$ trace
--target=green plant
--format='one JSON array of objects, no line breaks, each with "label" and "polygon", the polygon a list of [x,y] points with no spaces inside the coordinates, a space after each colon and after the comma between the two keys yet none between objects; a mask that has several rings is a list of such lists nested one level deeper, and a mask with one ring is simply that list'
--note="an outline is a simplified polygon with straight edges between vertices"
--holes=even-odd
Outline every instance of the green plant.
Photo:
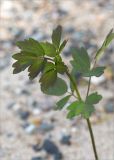
[{"label": "green plant", "polygon": [[[103,66],[96,66],[97,61],[110,43],[114,38],[114,35],[113,30],[110,31],[103,43],[101,47],[96,53],[94,58],[92,62],[91,62],[87,52],[85,48],[81,47],[82,48],[75,48],[71,50],[73,59],[70,61],[72,66],[72,70],[70,71],[63,61],[61,57],[61,53],[67,43],[67,39],[61,42],[62,28],[63,27],[59,26],[54,30],[53,29],[52,38],[52,42],[40,42],[31,38],[27,39],[29,40],[19,41],[15,44],[19,47],[21,51],[20,52],[13,55],[13,57],[16,61],[13,65],[14,68],[13,73],[16,74],[20,72],[25,70],[27,67],[29,73],[28,75],[31,80],[37,77],[40,72],[41,78],[40,76],[39,82],[41,86],[41,91],[46,94],[50,95],[59,96],[66,94],[62,99],[55,104],[57,104],[55,109],[60,110],[64,108],[66,104],[72,96],[73,96],[75,100],[66,108],[68,112],[67,117],[67,118],[71,119],[75,117],[76,116],[81,115],[85,120],[86,118],[87,122],[92,142],[95,158],[97,160],[98,160],[98,157],[95,144],[93,133],[91,126],[91,124],[89,118],[95,110],[95,109],[94,105],[98,103],[102,98],[103,97],[96,92],[89,94],[90,87],[91,81],[91,77],[94,76],[98,77],[102,75],[104,72],[105,67]],[[88,77],[89,79],[87,93],[84,100],[83,100],[78,89],[77,84],[75,77],[75,73],[80,73],[82,77]],[[60,77],[61,74],[64,75],[66,74],[68,78],[70,83],[69,84],[71,92],[67,92],[68,88],[66,82],[61,78]]]}]

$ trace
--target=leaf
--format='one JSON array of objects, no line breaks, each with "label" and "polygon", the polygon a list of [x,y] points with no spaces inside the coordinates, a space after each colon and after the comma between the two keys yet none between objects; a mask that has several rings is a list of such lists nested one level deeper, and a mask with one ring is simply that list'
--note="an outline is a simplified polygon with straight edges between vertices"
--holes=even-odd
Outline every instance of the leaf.
[{"label": "leaf", "polygon": [[21,64],[17,61],[11,66],[14,67],[13,74],[16,74],[20,72],[25,70],[30,64],[31,63],[21,63]]},{"label": "leaf", "polygon": [[105,50],[109,45],[114,38],[114,35],[113,30],[112,28],[106,37],[101,47],[97,52],[95,56],[95,59],[99,59],[101,57]]},{"label": "leaf", "polygon": [[40,72],[41,71],[42,71],[44,63],[46,60],[44,59],[44,55],[45,53],[42,47],[39,42],[33,39],[29,38],[28,40],[20,41],[17,42],[17,46],[21,49],[20,53],[17,53],[12,56],[15,60],[17,60],[13,65],[14,69],[13,73],[16,74],[24,70],[28,67],[29,77],[30,79],[34,79]]},{"label": "leaf", "polygon": [[56,103],[57,104],[57,108],[56,106],[55,110],[59,110],[63,109],[63,108],[68,101],[71,96],[72,95],[68,95],[66,96]]},{"label": "leaf", "polygon": [[45,73],[52,70],[56,70],[55,64],[51,62],[47,62],[45,65],[43,73]]},{"label": "leaf", "polygon": [[83,48],[79,48],[81,49],[75,49],[73,52],[73,56],[74,60],[72,61],[71,62],[71,63],[76,70],[77,71],[83,73],[87,72],[90,68],[90,61],[87,51]]},{"label": "leaf", "polygon": [[35,61],[35,63],[32,63],[30,67],[28,69],[29,75],[28,75],[31,80],[32,80],[39,74],[42,69],[44,65],[44,60],[39,60],[41,61]]},{"label": "leaf", "polygon": [[38,56],[35,55],[31,53],[23,51],[19,52],[21,53],[17,53],[12,56],[13,59],[18,60],[23,62],[27,61],[31,60],[29,61],[35,60]]},{"label": "leaf", "polygon": [[82,113],[82,117],[87,119],[87,117],[88,119],[91,115],[95,110],[94,106],[92,105],[85,104],[85,108],[84,106]]},{"label": "leaf", "polygon": [[80,115],[84,118],[89,118],[94,111],[94,107],[95,106],[86,104],[82,101],[77,101],[73,102],[71,105],[70,103],[70,107],[69,105],[67,109],[69,110],[69,111],[67,115],[67,118],[71,119],[78,115]]},{"label": "leaf", "polygon": [[93,104],[97,104],[102,98],[103,97],[96,92],[91,94],[86,98],[86,104],[93,105]]},{"label": "leaf", "polygon": [[51,70],[47,72],[42,75],[39,81],[39,83],[40,81],[42,86],[43,84],[43,87],[47,89],[48,88],[50,87],[48,86],[52,86],[55,82],[57,78],[57,74],[56,70]]},{"label": "leaf", "polygon": [[83,74],[84,77],[89,77],[94,76],[98,77],[102,75],[104,72],[105,67],[97,67],[95,68],[94,68],[91,70]]},{"label": "leaf", "polygon": [[27,39],[29,40],[19,41],[15,44],[23,51],[34,54],[38,56],[44,55],[45,53],[42,47],[39,42],[31,38]]},{"label": "leaf", "polygon": [[58,73],[62,74],[67,70],[67,66],[62,62],[56,64],[56,68]]},{"label": "leaf", "polygon": [[47,88],[43,87],[45,86],[41,84],[41,88],[42,92],[44,92],[46,94],[51,95],[60,96],[66,93],[67,91],[67,87],[66,82],[62,79],[57,77],[57,79],[54,84]]},{"label": "leaf", "polygon": [[52,44],[48,42],[40,42],[40,43],[44,50],[46,55],[52,57],[54,57],[56,54],[56,49],[53,44]]},{"label": "leaf", "polygon": [[83,102],[81,101],[76,101],[72,103],[66,108],[70,111],[69,112],[67,115],[67,118],[71,119],[72,118],[76,116],[76,115],[80,115],[81,114],[84,107],[85,106]]},{"label": "leaf", "polygon": [[56,48],[57,49],[59,49],[61,39],[62,31],[62,27],[61,26],[57,26],[57,27],[54,31],[53,29],[52,37],[52,41],[54,45]]},{"label": "leaf", "polygon": [[59,51],[60,52],[63,50],[66,45],[66,44],[68,41],[69,40],[64,40],[60,46]]}]

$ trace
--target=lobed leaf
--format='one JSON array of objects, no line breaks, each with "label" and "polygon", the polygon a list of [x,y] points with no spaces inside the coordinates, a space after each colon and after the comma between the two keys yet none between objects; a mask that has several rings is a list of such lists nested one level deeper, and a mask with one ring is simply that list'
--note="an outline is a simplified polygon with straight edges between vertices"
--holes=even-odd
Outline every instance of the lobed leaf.
[{"label": "lobed leaf", "polygon": [[41,88],[42,92],[48,95],[60,96],[66,93],[67,91],[67,86],[66,82],[62,79],[58,77],[57,78],[54,84],[49,87],[46,88],[41,82]]},{"label": "lobed leaf", "polygon": [[54,29],[52,35],[52,41],[54,45],[56,48],[57,49],[59,49],[61,39],[62,31],[62,27],[60,26],[56,26],[58,27]]},{"label": "lobed leaf", "polygon": [[40,72],[44,66],[44,60],[40,60],[38,61],[34,61],[36,62],[32,63],[28,69],[29,75],[28,75],[31,80],[33,80]]},{"label": "lobed leaf", "polygon": [[106,49],[112,41],[114,38],[114,33],[112,28],[106,37],[101,47],[97,52],[95,56],[95,59],[99,59],[102,55]]},{"label": "lobed leaf", "polygon": [[89,104],[89,105],[84,103],[83,101],[76,101],[72,103],[68,106],[67,110],[68,108],[69,111],[67,115],[68,116],[66,117],[71,119],[78,115],[80,115],[84,118],[89,118],[94,111],[94,106]]},{"label": "lobed leaf", "polygon": [[52,86],[55,82],[57,78],[57,74],[56,70],[53,70],[53,69],[49,71],[44,73],[41,77],[39,81],[41,84],[42,85],[43,85],[45,89],[46,87],[46,89],[50,86]]},{"label": "lobed leaf", "polygon": [[91,94],[86,98],[86,104],[93,105],[93,104],[97,104],[102,98],[103,97],[96,92]]},{"label": "lobed leaf", "polygon": [[96,76],[97,77],[101,76],[104,72],[105,67],[97,67],[95,68],[94,68],[85,73],[83,73],[83,76],[86,77]]},{"label": "lobed leaf", "polygon": [[62,62],[60,62],[56,64],[56,66],[57,72],[61,74],[65,73],[66,69],[67,71],[67,66]]},{"label": "lobed leaf", "polygon": [[59,110],[63,109],[63,108],[66,104],[71,96],[72,95],[68,95],[66,96],[60,100],[56,103],[57,107],[56,106],[55,110]]},{"label": "lobed leaf", "polygon": [[75,69],[79,72],[83,73],[87,72],[90,68],[90,61],[87,51],[83,48],[79,48],[81,49],[77,49],[73,50],[73,56],[74,60],[72,61],[71,62],[71,63]]},{"label": "lobed leaf", "polygon": [[60,52],[63,50],[66,45],[66,44],[68,40],[64,40],[60,46],[59,51]]},{"label": "lobed leaf", "polygon": [[56,49],[54,45],[48,42],[40,42],[41,45],[45,52],[45,55],[52,57],[55,57],[56,55]]},{"label": "lobed leaf", "polygon": [[48,72],[52,70],[56,70],[55,65],[54,63],[50,62],[46,62],[45,67],[43,73],[44,73]]},{"label": "lobed leaf", "polygon": [[29,40],[19,41],[15,44],[23,51],[34,54],[38,56],[44,55],[45,54],[44,50],[38,41],[35,40],[31,38],[27,39]]}]

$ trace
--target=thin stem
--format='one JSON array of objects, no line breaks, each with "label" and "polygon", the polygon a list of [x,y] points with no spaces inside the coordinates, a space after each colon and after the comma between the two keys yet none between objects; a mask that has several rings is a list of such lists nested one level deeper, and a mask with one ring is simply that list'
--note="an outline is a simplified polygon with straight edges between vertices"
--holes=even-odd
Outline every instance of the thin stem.
[{"label": "thin stem", "polygon": [[77,99],[78,99],[78,96],[77,98],[73,92],[66,92],[68,93]]},{"label": "thin stem", "polygon": [[[98,157],[96,147],[93,133],[90,120],[88,119],[90,118],[86,119],[87,121],[88,127],[90,134],[91,139],[93,148],[95,159],[96,160],[98,160]],[[82,100],[82,99],[78,90],[77,85],[72,77],[68,71],[66,71],[66,73],[70,80],[75,89],[77,96],[78,99],[81,100]],[[88,86],[86,98],[88,96],[90,88],[91,81],[91,77],[90,76]]]},{"label": "thin stem", "polygon": [[87,118],[87,122],[90,134],[91,139],[94,152],[95,160],[98,160],[98,156],[96,148],[95,141],[92,129],[90,120],[88,119]]},{"label": "thin stem", "polygon": [[[96,160],[98,160],[98,156],[95,142],[93,133],[90,120],[88,119],[90,118],[86,119],[87,121],[88,126],[90,135],[93,148],[95,159]],[[89,79],[87,92],[86,97],[86,99],[89,94],[91,82],[91,76]],[[96,61],[94,64],[95,66]]]},{"label": "thin stem", "polygon": [[77,87],[77,85],[74,81],[72,77],[68,71],[66,71],[66,73],[74,87],[77,95],[77,97],[80,101],[81,99],[81,97]]},{"label": "thin stem", "polygon": [[91,77],[89,77],[88,87],[86,97],[86,99],[89,94],[91,82]]}]

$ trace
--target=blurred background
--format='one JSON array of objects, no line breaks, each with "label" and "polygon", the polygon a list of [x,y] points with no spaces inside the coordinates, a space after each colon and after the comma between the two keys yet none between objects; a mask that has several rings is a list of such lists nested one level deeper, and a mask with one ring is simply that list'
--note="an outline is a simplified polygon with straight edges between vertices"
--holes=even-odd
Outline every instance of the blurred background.
[{"label": "blurred background", "polygon": [[[37,79],[30,81],[27,76],[27,72],[21,73],[17,75],[12,75],[12,65],[13,61],[11,56],[19,50],[15,45],[16,41],[31,37],[37,40],[43,41],[50,40],[52,29],[56,27],[59,24],[63,26],[63,37],[69,39],[67,46],[62,55],[66,63],[70,66],[68,62],[71,58],[70,48],[74,46],[78,47],[82,46],[86,47],[91,57],[95,54],[95,52],[101,45],[104,39],[111,28],[114,28],[114,0],[32,0],[1,0],[0,3],[0,160],[77,160],[94,160],[93,152],[90,138],[87,126],[86,121],[78,117],[71,121],[66,118],[66,111],[64,110],[61,112],[52,110],[53,109],[58,98],[47,96],[41,93],[39,84]],[[106,65],[107,67],[104,75],[99,78],[93,78],[92,81],[91,90],[98,90],[103,96],[103,100],[96,107],[97,112],[95,112],[91,119],[99,155],[100,160],[114,160],[114,41],[109,47],[103,57],[99,62],[100,65]],[[83,96],[85,96],[87,80],[82,78],[79,82],[79,89]]]}]

